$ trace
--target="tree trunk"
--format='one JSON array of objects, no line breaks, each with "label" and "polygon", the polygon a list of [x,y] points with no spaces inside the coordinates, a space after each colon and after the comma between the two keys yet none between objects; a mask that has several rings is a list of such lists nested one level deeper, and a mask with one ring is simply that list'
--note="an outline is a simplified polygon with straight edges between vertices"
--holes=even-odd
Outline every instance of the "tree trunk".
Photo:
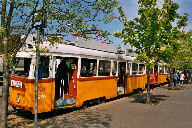
[{"label": "tree trunk", "polygon": [[3,96],[2,99],[2,107],[1,105],[2,112],[1,114],[2,118],[2,122],[1,126],[2,128],[6,128],[7,126],[8,107],[8,103],[9,89],[9,68],[8,64],[9,66],[8,59],[8,45],[6,26],[6,22],[5,18],[6,12],[6,0],[2,0],[2,4],[1,17],[1,30],[3,30],[2,38],[3,46],[3,79],[2,96]]},{"label": "tree trunk", "polygon": [[9,70],[8,66],[9,67],[7,55],[7,39],[5,36],[3,39],[4,52],[3,57],[3,81],[2,96],[3,94],[2,103],[2,128],[6,128],[7,127],[7,123],[8,109],[8,104],[9,88]]},{"label": "tree trunk", "polygon": [[169,85],[170,83],[169,87],[172,87],[173,83],[172,74],[172,70],[170,66],[170,81]]},{"label": "tree trunk", "polygon": [[151,101],[150,100],[150,69],[147,65],[147,91],[146,98],[146,102],[148,105]]}]

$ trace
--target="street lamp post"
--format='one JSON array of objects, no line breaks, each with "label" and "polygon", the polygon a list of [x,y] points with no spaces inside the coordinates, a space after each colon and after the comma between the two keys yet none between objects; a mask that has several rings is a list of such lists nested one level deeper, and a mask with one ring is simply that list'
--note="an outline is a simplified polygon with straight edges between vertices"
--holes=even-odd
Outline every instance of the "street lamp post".
[{"label": "street lamp post", "polygon": [[36,49],[36,66],[35,81],[35,118],[34,116],[35,122],[34,127],[37,128],[38,116],[38,75],[39,61],[39,48],[40,34],[40,27],[37,27],[37,42],[36,46],[37,44]]},{"label": "street lamp post", "polygon": [[[35,27],[37,31],[37,35],[36,50],[36,66],[35,71],[36,69],[35,76],[35,114],[34,121],[35,119],[34,126],[36,128],[37,128],[38,116],[38,78],[39,74],[38,76],[39,62],[39,51],[40,35],[40,29],[43,25],[43,20],[36,22],[34,26],[33,27],[34,29]],[[35,20],[35,16],[38,16],[38,14],[39,13],[35,12],[33,17]]]}]

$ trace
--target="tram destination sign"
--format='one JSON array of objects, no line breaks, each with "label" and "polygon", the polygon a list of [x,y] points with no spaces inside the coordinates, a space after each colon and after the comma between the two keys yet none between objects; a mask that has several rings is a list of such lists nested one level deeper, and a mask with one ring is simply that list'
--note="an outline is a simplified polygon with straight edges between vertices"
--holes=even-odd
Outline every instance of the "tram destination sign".
[{"label": "tram destination sign", "polygon": [[12,87],[16,87],[23,88],[23,86],[21,85],[23,85],[21,81],[19,81],[11,80],[11,82],[10,86]]}]

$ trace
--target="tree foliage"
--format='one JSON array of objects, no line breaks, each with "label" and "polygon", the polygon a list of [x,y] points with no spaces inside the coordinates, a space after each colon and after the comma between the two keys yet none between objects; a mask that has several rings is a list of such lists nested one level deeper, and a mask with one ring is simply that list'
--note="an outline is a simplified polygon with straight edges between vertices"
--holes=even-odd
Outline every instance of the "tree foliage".
[{"label": "tree foliage", "polygon": [[[136,47],[136,53],[138,53],[137,60],[143,62],[145,62],[147,67],[147,93],[146,97],[147,99],[147,103],[150,103],[150,68],[154,67],[154,66],[162,60],[165,62],[169,62],[172,57],[179,47],[179,45],[178,41],[180,32],[179,29],[186,26],[186,22],[188,19],[188,14],[186,13],[182,16],[176,12],[179,7],[179,5],[171,0],[164,0],[164,3],[161,8],[157,5],[157,0],[138,0],[139,7],[138,12],[139,16],[135,18],[132,20],[128,20],[125,15],[124,12],[120,6],[118,9],[120,14],[119,19],[124,23],[124,27],[121,32],[117,32],[113,35],[120,38],[122,38],[124,44],[130,43],[132,46]],[[175,22],[177,18],[177,22],[175,27],[171,24]]]},{"label": "tree foliage", "polygon": [[[79,32],[86,33],[90,30],[98,30],[98,25],[97,24],[102,22],[105,23],[111,22],[114,18],[113,11],[118,4],[117,0],[96,0],[92,1],[82,0],[57,0],[59,1],[51,0],[23,0],[24,1],[16,0],[7,1],[5,16],[5,22],[2,21],[5,26],[4,30],[1,26],[1,31],[0,35],[2,35],[5,30],[7,34],[14,34],[27,35],[31,32],[36,32],[32,28],[35,22],[40,21],[43,19],[43,23],[45,27],[42,34],[46,36],[46,39],[49,38],[47,35],[52,34],[58,34],[75,33]],[[14,47],[15,55],[22,45],[23,45],[25,38],[17,45],[19,47]],[[107,36],[109,33],[102,29],[100,29],[100,35]],[[33,19],[35,11],[39,14]]]},{"label": "tree foliage", "polygon": [[190,70],[192,70],[192,60],[191,62],[192,58],[192,30],[189,30],[186,34],[185,32],[183,33],[182,33],[181,37],[182,37],[179,41],[180,46],[174,57],[173,55],[173,61],[172,59],[173,65],[173,67],[182,71],[185,70],[185,71]]},{"label": "tree foliage", "polygon": [[[14,53],[11,52],[13,52],[15,47],[17,47],[17,45],[21,40],[21,36],[18,34],[12,34],[14,35],[10,35],[8,38],[9,42],[8,40],[9,45],[8,43],[9,48],[8,46],[8,52],[10,55]],[[3,49],[2,36],[0,36],[0,46],[1,50],[0,48],[0,54],[4,53],[3,52]]]},{"label": "tree foliage", "polygon": [[[143,62],[143,61],[146,62],[146,65],[152,67],[162,59],[166,61],[169,57],[170,56],[171,57],[174,52],[178,50],[178,42],[179,36],[178,36],[180,32],[179,29],[186,26],[187,25],[186,23],[188,14],[185,13],[184,16],[179,15],[176,11],[179,7],[179,5],[170,0],[164,0],[164,3],[162,8],[160,8],[157,4],[157,0],[139,0],[138,2],[140,9],[139,7],[138,13],[139,17],[135,18],[132,20],[128,20],[125,16],[123,11],[122,10],[122,6],[118,8],[120,14],[119,18],[121,18],[124,24],[124,27],[121,32],[117,32],[114,34],[115,36],[123,39],[123,43],[128,44],[126,43],[130,43],[131,45],[136,47],[136,51],[138,55],[137,59]],[[172,24],[172,23],[176,21],[176,19],[178,20],[177,24],[174,28]]]}]

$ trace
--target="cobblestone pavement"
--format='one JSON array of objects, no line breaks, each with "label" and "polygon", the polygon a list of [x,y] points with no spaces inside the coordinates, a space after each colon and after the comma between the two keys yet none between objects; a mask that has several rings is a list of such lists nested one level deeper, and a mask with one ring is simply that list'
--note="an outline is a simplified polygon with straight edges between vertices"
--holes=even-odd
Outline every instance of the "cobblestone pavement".
[{"label": "cobblestone pavement", "polygon": [[[120,98],[116,98],[109,102],[104,103],[86,108],[87,109],[78,109],[60,110],[48,113],[43,114],[39,114],[39,118],[38,125],[39,128],[64,128],[62,127],[69,128],[90,128],[94,127],[103,128],[155,128],[153,127],[160,128],[192,128],[192,84],[188,84],[183,87],[178,87],[174,90],[168,90],[167,86],[159,87],[155,88],[151,93],[151,97],[152,101],[160,101],[152,104],[144,104],[143,101],[145,98],[145,92],[140,92],[140,93],[127,96]],[[9,127],[34,127],[33,116],[29,116],[28,114],[23,113],[19,114],[14,111],[10,110],[10,113],[8,119]]]}]

